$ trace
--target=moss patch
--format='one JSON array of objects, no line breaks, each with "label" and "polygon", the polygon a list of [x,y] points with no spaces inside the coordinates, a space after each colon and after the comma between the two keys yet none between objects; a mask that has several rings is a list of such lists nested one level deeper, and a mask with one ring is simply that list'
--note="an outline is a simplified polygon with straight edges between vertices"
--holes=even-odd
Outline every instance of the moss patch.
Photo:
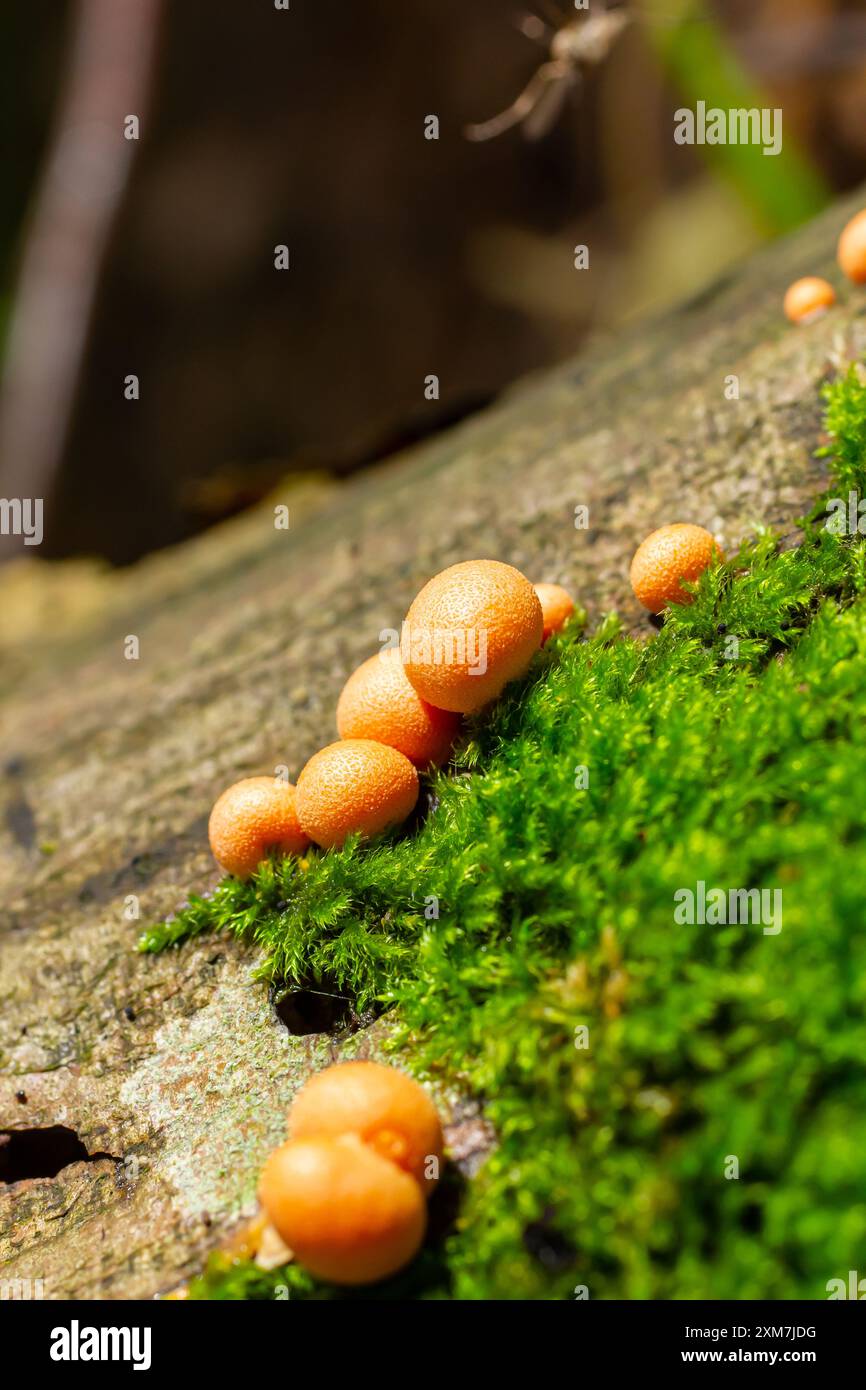
[{"label": "moss patch", "polygon": [[[468,1298],[565,1298],[584,1285],[592,1298],[780,1298],[825,1296],[826,1281],[858,1266],[866,1236],[866,983],[864,836],[866,832],[866,568],[861,540],[825,530],[821,499],[793,551],[763,533],[701,581],[691,607],[671,610],[658,637],[644,644],[622,639],[613,616],[587,641],[574,626],[540,654],[529,677],[470,727],[453,769],[429,783],[435,809],[412,836],[264,867],[250,884],[227,881],[142,939],[143,950],[160,950],[202,932],[229,930],[264,947],[261,977],[282,982],[329,981],[367,1007],[396,1009],[396,1044],[418,1071],[463,1083],[485,1097],[499,1146],[464,1194],[455,1227],[399,1283],[373,1292]],[[866,389],[856,368],[826,392],[833,492],[866,489]],[[782,931],[768,935],[758,922],[679,924],[676,893],[709,887],[782,891]],[[332,1292],[295,1268],[270,1274],[217,1259],[192,1292],[204,1297],[323,1297]]]}]

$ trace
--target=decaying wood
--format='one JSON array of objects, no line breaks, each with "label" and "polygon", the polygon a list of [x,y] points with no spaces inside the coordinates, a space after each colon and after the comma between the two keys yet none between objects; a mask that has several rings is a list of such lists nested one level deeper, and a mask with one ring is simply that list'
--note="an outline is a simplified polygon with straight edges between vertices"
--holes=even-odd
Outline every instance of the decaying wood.
[{"label": "decaying wood", "polygon": [[[154,959],[133,951],[139,929],[218,881],[206,844],[206,818],[215,795],[233,779],[286,764],[293,773],[334,733],[334,704],[344,677],[402,617],[420,584],[443,565],[464,558],[495,555],[534,577],[566,582],[595,617],[617,606],[636,633],[650,632],[629,594],[626,571],[635,543],[660,522],[689,518],[718,532],[727,547],[760,522],[789,531],[823,482],[823,468],[813,457],[820,426],[820,382],[866,348],[865,297],[851,289],[828,317],[805,329],[792,329],[781,316],[781,295],[793,277],[831,271],[835,239],[853,203],[761,254],[696,301],[511,392],[494,410],[345,487],[298,499],[289,531],[276,530],[269,507],[124,575],[93,582],[96,599],[86,613],[63,620],[63,592],[32,641],[2,628],[2,863],[0,867],[0,1130],[67,1125],[97,1159],[0,1189],[1,1277],[43,1280],[47,1297],[149,1295],[175,1286],[252,1209],[257,1169],[283,1131],[285,1109],[309,1070],[337,1054],[377,1048],[384,1025],[337,1048],[328,1036],[291,1037],[249,974],[255,956],[228,940],[206,939]],[[486,1139],[458,1109],[454,1143],[472,1171]],[[141,641],[138,661],[124,659],[124,639],[132,633]],[[575,506],[589,506],[589,530],[574,529]],[[732,376],[739,380],[739,400],[725,398]],[[134,898],[140,902],[141,922],[127,917]]]}]

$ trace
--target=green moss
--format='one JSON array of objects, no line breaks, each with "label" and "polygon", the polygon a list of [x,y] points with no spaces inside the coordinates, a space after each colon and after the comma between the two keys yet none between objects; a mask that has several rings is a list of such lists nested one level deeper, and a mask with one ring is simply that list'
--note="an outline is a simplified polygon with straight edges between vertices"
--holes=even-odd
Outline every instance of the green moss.
[{"label": "green moss", "polygon": [[346,1299],[397,1300],[442,1297],[449,1278],[442,1251],[426,1247],[409,1267],[397,1276],[380,1285],[349,1290],[317,1281],[296,1263],[266,1272],[248,1260],[234,1258],[222,1252],[212,1254],[202,1275],[191,1281],[188,1295],[191,1300],[251,1301],[313,1301]]},{"label": "green moss", "polygon": [[[593,1298],[824,1297],[826,1281],[858,1266],[866,1240],[866,854],[866,617],[863,545],[823,529],[819,504],[796,550],[763,533],[699,583],[692,606],[672,609],[657,637],[645,644],[620,639],[613,616],[587,641],[574,628],[547,646],[528,678],[471,727],[453,770],[432,779],[437,808],[414,835],[264,867],[249,885],[230,881],[143,937],[142,949],[159,950],[203,931],[230,930],[264,947],[261,977],[283,981],[326,980],[368,1005],[395,1009],[396,1043],[419,1071],[462,1081],[484,1097],[499,1145],[465,1193],[457,1223],[414,1293],[462,1298],[564,1298],[584,1284]],[[703,881],[709,887],[782,890],[783,930],[771,936],[759,924],[681,925],[675,919],[675,893]],[[863,490],[866,479],[866,393],[854,371],[827,392],[833,486]],[[296,1270],[272,1278],[248,1266],[218,1266],[195,1286],[196,1297],[274,1297],[274,1285],[291,1281],[291,1297],[326,1297],[332,1292]],[[739,1161],[739,1180],[726,1179],[732,1155]]]},{"label": "green moss", "polygon": [[862,496],[864,491],[864,462],[866,458],[866,375],[858,362],[850,366],[847,375],[839,382],[829,384],[824,388],[825,411],[825,428],[832,439],[820,452],[821,456],[830,457],[835,488],[842,491],[855,490]]}]

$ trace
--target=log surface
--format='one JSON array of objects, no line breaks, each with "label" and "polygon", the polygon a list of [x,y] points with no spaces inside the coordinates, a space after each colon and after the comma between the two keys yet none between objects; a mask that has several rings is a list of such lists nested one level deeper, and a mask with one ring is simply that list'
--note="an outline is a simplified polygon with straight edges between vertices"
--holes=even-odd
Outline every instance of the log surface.
[{"label": "log surface", "polygon": [[[205,939],[156,958],[135,954],[140,929],[219,881],[205,841],[208,811],[218,792],[235,779],[286,765],[295,776],[309,755],[334,737],[335,702],[345,676],[378,646],[381,629],[398,627],[413,596],[430,574],[460,559],[488,556],[512,562],[533,578],[565,582],[595,618],[616,607],[637,635],[651,631],[628,590],[628,564],[637,542],[658,523],[691,519],[716,532],[727,550],[759,523],[790,533],[824,480],[813,454],[820,435],[820,383],[866,348],[864,297],[847,287],[836,310],[809,328],[791,329],[780,312],[784,289],[802,273],[830,274],[837,235],[856,201],[762,252],[697,299],[665,317],[593,346],[559,370],[523,383],[485,414],[342,487],[311,487],[288,494],[291,529],[276,530],[270,505],[126,572],[94,580],[95,602],[78,614],[56,573],[35,640],[0,624],[0,1133],[63,1125],[77,1134],[91,1158],[67,1164],[57,1175],[0,1184],[0,1278],[44,1280],[45,1297],[142,1297],[176,1287],[253,1207],[257,1172],[268,1149],[282,1138],[287,1104],[310,1070],[341,1054],[377,1049],[383,1025],[339,1048],[328,1035],[292,1036],[278,1019],[262,986],[250,982],[254,953],[224,939]],[[21,591],[21,577],[0,574],[0,611]],[[139,660],[126,660],[123,643],[134,634],[140,642]],[[589,530],[574,529],[575,507],[589,506]],[[725,398],[731,377],[739,380],[739,400]]]}]

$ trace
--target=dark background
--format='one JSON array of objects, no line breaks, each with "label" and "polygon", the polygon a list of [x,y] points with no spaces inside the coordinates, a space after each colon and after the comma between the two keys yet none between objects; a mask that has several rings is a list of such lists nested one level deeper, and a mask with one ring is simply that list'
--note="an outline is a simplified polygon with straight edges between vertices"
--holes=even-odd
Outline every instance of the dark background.
[{"label": "dark background", "polygon": [[[463,126],[495,114],[514,100],[546,53],[517,29],[520,0],[294,0],[284,14],[269,0],[163,0],[153,64],[143,72],[142,132],[112,208],[105,245],[92,250],[95,293],[80,351],[44,372],[0,460],[0,496],[20,495],[30,479],[46,501],[45,557],[94,554],[122,564],[191,534],[261,498],[287,473],[351,471],[472,411],[520,375],[571,353],[588,335],[690,293],[755,244],[795,226],[866,173],[866,12],[840,0],[646,0],[647,24],[636,24],[569,102],[550,134],[532,144],[517,130],[482,145],[464,139]],[[100,0],[18,2],[5,6],[0,70],[4,163],[0,211],[0,329],[7,341],[24,257],[39,225],[47,161],[69,116],[64,101],[82,28],[101,24]],[[775,161],[753,151],[684,149],[673,144],[673,111],[700,98],[725,106],[748,99],[785,109],[785,153]],[[62,206],[51,213],[58,275],[80,275],[80,261],[63,268],[63,249],[76,241]],[[58,444],[30,463],[32,425],[54,421]],[[573,270],[573,246],[591,246],[591,273]],[[274,246],[285,243],[292,254],[288,273],[274,270]],[[435,112],[442,123],[438,142],[424,140],[424,117]],[[112,0],[120,24],[145,0]],[[141,378],[141,400],[124,400],[126,374]],[[440,376],[441,400],[424,400],[427,374]],[[33,330],[57,346],[50,312]],[[9,371],[0,409],[10,410]]]}]

